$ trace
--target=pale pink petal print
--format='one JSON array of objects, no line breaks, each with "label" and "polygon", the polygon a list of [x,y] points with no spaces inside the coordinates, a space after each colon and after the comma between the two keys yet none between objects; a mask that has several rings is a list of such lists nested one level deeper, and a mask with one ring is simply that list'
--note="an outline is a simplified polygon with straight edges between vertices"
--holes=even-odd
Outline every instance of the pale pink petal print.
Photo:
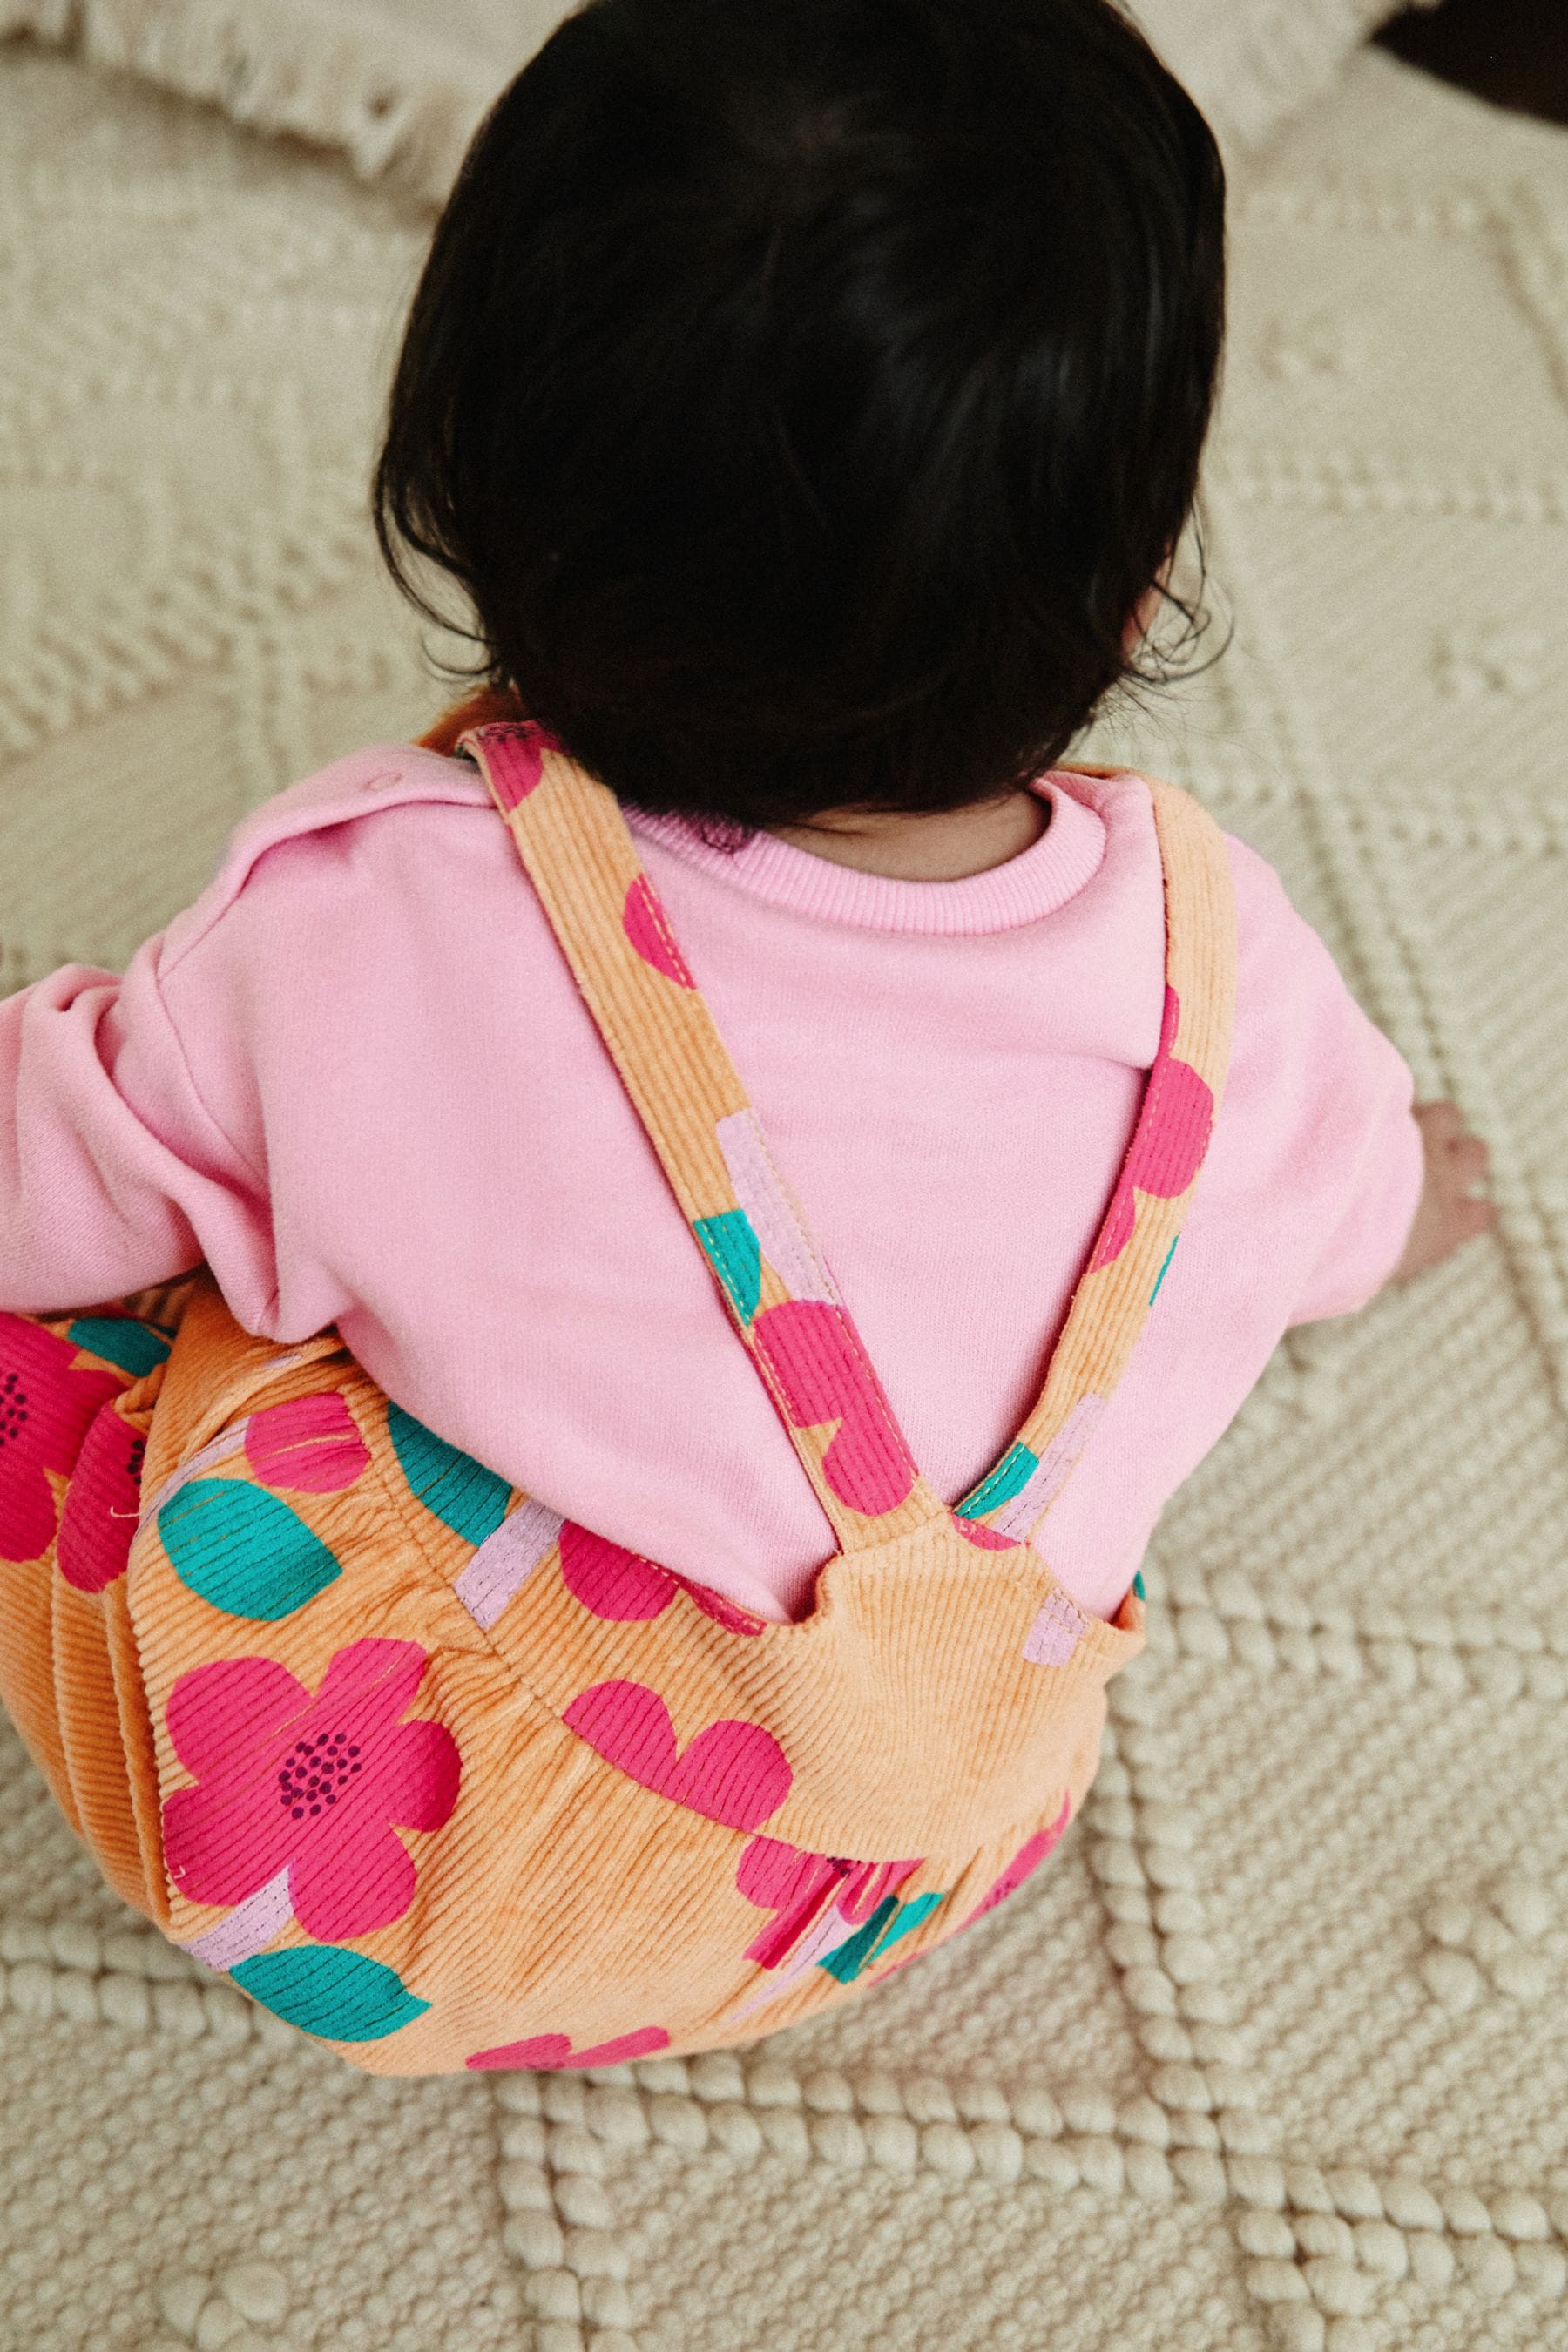
[{"label": "pale pink petal print", "polygon": [[1089,1619],[1066,1592],[1057,1590],[1045,1601],[1032,1623],[1023,1645],[1023,1656],[1032,1664],[1060,1667],[1068,1664],[1089,1629]]},{"label": "pale pink petal print", "polygon": [[479,1625],[487,1630],[495,1623],[520,1590],[558,1540],[563,1523],[560,1515],[532,1497],[520,1502],[478,1548],[453,1586],[457,1599]]},{"label": "pale pink petal print", "polygon": [[842,1306],[829,1270],[817,1255],[786,1192],[754,1112],[747,1108],[717,1120],[715,1129],[735,1198],[757,1234],[763,1254],[795,1300],[818,1300]]}]

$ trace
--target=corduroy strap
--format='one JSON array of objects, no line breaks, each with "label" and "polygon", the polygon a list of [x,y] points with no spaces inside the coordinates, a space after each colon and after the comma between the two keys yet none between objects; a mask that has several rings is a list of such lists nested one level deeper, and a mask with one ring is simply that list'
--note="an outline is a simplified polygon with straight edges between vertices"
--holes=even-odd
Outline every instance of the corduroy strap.
[{"label": "corduroy strap", "polygon": [[[917,1465],[793,1192],[782,1173],[646,873],[616,798],[531,720],[489,720],[492,701],[458,734],[452,715],[426,740],[476,758],[634,1106],[844,1552],[868,1549],[947,1512]],[[1205,1153],[1227,1066],[1235,990],[1235,921],[1228,859],[1218,826],[1185,793],[1150,781],[1165,885],[1166,987],[1160,1046],[1122,1170],[1034,1407],[994,1467],[955,1507],[1006,1541],[1029,1541],[1066,1486],[1136,1345],[1166,1269]]]},{"label": "corduroy strap", "polygon": [[1040,1541],[1043,1520],[1063,1493],[1133,1354],[1171,1261],[1207,1151],[1228,1067],[1235,1007],[1236,949],[1234,887],[1223,833],[1192,796],[1159,780],[1143,779],[1151,793],[1163,867],[1166,933],[1165,987],[1161,1038],[1135,1128],[1103,1223],[1079,1281],[1037,1402],[994,1468],[955,1507],[1016,1539]]},{"label": "corduroy strap", "polygon": [[728,1307],[844,1552],[869,1549],[944,1515],[946,1507],[921,1475],[837,1288],[770,1147],[646,874],[615,795],[531,721],[482,725],[459,739],[479,762],[584,996]]}]

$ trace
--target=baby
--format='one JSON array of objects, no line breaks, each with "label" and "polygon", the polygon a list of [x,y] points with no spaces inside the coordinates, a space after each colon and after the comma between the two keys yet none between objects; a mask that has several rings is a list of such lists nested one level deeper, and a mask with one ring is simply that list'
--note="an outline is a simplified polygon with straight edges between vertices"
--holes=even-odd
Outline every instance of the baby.
[{"label": "baby", "polygon": [[[412,305],[374,479],[375,530],[394,576],[426,614],[443,572],[464,597],[479,688],[421,741],[358,749],[250,814],[205,892],[116,974],[72,963],[0,1003],[0,1696],[114,1883],[174,1937],[295,2021],[384,2071],[591,2063],[744,2039],[881,1975],[990,1906],[1051,1850],[1092,1776],[1104,1683],[1142,1643],[1142,1556],[1162,1507],[1232,1420],[1289,1326],[1351,1311],[1489,1229],[1486,1149],[1364,1016],[1268,863],[1168,786],[1065,759],[1124,680],[1158,677],[1173,554],[1191,515],[1223,340],[1223,173],[1205,122],[1109,0],[587,0],[502,95],[469,150]],[[53,1690],[64,1623],[121,1777],[91,1804]]]}]

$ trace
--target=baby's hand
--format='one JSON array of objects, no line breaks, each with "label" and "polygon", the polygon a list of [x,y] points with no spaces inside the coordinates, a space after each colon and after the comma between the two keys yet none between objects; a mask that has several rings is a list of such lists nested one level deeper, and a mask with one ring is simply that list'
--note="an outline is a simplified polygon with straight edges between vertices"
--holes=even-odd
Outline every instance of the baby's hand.
[{"label": "baby's hand", "polygon": [[1425,1186],[1404,1255],[1390,1279],[1397,1283],[1437,1265],[1468,1242],[1496,1226],[1496,1208],[1489,1199],[1475,1196],[1474,1187],[1488,1177],[1490,1155],[1485,1141],[1468,1130],[1460,1108],[1450,1100],[1416,1105],[1414,1114],[1424,1136],[1426,1172]]}]

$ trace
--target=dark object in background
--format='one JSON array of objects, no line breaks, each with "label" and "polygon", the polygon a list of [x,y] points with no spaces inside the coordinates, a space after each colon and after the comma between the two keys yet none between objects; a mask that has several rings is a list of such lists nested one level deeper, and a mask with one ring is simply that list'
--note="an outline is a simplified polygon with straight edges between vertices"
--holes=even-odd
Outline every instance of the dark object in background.
[{"label": "dark object in background", "polygon": [[1563,0],[1447,0],[1439,8],[1411,8],[1387,25],[1377,37],[1382,45],[1405,60],[1500,106],[1568,124],[1568,8]]}]

